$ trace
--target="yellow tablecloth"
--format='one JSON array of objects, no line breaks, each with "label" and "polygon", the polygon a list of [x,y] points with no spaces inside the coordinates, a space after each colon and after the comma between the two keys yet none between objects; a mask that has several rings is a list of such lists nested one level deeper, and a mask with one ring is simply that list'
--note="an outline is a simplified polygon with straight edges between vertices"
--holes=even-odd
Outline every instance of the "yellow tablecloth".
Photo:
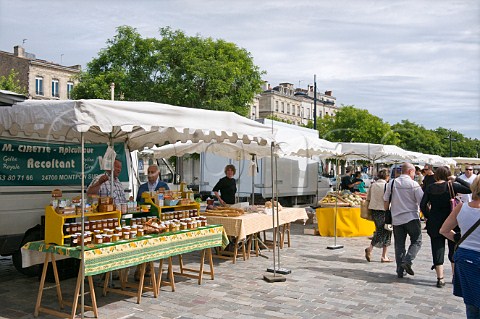
[{"label": "yellow tablecloth", "polygon": [[[374,222],[366,220],[360,217],[360,208],[350,207],[338,207],[337,220],[337,237],[345,237],[368,236],[372,235],[375,230]],[[317,208],[316,213],[319,232],[321,236],[334,236],[334,225],[335,207],[327,208]]]}]

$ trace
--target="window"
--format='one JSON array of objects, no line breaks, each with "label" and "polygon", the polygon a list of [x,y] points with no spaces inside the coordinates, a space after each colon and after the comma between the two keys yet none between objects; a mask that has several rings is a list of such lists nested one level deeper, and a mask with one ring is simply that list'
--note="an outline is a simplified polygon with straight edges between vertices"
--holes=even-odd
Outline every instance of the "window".
[{"label": "window", "polygon": [[52,82],[52,97],[59,97],[59,81],[55,79],[53,79]]},{"label": "window", "polygon": [[36,86],[35,94],[38,95],[44,95],[43,86],[43,77],[36,77],[35,80],[35,88]]},{"label": "window", "polygon": [[67,82],[67,98],[70,99],[71,99],[71,92],[73,88],[73,82]]},{"label": "window", "polygon": [[285,113],[285,106],[284,102],[281,102],[281,112],[284,113]]},{"label": "window", "polygon": [[279,110],[279,101],[275,101],[275,112],[278,112]]}]

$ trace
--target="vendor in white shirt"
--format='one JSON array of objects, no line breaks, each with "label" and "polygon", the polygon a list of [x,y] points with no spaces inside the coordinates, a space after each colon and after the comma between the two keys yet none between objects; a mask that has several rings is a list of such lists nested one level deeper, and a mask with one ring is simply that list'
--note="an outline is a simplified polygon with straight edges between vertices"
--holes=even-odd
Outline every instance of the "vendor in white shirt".
[{"label": "vendor in white shirt", "polygon": [[[471,165],[467,165],[465,169],[465,172],[458,177],[458,178],[463,180],[469,183],[471,185],[477,176],[476,174],[473,174],[473,168]],[[463,203],[467,203],[471,201],[472,201],[472,195],[470,194],[459,194],[460,196],[460,198]]]}]

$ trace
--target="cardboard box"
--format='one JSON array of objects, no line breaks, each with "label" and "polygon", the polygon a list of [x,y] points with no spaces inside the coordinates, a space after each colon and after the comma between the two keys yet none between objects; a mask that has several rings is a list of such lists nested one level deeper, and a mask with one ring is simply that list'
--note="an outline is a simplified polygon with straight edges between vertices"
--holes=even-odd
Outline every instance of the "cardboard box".
[{"label": "cardboard box", "polygon": [[317,228],[305,228],[304,230],[304,234],[307,235],[319,235],[319,232]]}]

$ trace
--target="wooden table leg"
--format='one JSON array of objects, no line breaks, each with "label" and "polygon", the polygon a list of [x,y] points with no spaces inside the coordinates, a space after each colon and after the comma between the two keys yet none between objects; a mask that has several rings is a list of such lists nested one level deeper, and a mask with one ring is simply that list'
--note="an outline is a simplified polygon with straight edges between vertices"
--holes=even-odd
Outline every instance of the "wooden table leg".
[{"label": "wooden table leg", "polygon": [[41,300],[42,298],[45,281],[48,265],[49,259],[52,254],[50,253],[46,253],[40,282],[39,289],[37,296],[37,299],[34,312],[34,317],[38,317],[41,304]]},{"label": "wooden table leg", "polygon": [[96,300],[96,298],[92,276],[88,276],[89,287],[93,311],[95,317],[98,318],[98,310]]},{"label": "wooden table leg", "polygon": [[184,272],[183,258],[182,255],[178,255],[179,262],[180,272],[182,275]]},{"label": "wooden table leg", "polygon": [[160,292],[162,282],[163,270],[163,259],[161,259],[159,265],[158,274],[156,279],[157,281],[157,283],[158,295]]},{"label": "wooden table leg", "polygon": [[110,277],[110,272],[108,272],[104,274],[105,276],[104,284],[103,289],[103,296],[106,296],[107,294],[108,288]]},{"label": "wooden table leg", "polygon": [[207,259],[208,257],[209,264],[210,266],[211,280],[214,280],[214,275],[213,258],[211,248],[209,248],[207,252],[208,256]]},{"label": "wooden table leg", "polygon": [[150,280],[152,287],[154,295],[154,299],[158,297],[158,290],[156,277],[154,265],[153,261],[151,261],[150,263],[149,261],[150,269]]},{"label": "wooden table leg", "polygon": [[205,248],[201,253],[200,266],[198,280],[198,284],[201,285],[202,281],[204,265],[205,257]]},{"label": "wooden table leg", "polygon": [[140,279],[138,287],[137,298],[137,304],[140,304],[142,292],[143,292],[144,279],[146,266],[146,263],[144,263],[140,265]]},{"label": "wooden table leg", "polygon": [[63,303],[63,301],[61,289],[60,282],[58,274],[58,270],[56,265],[56,261],[54,255],[55,254],[51,254],[51,261],[53,269],[56,287],[57,296],[60,307],[62,309],[64,308]]},{"label": "wooden table leg", "polygon": [[81,263],[81,264],[77,278],[73,301],[72,306],[71,317],[69,318],[75,318],[77,308],[78,304],[78,300],[80,292],[81,285],[83,278],[82,279],[83,271],[82,273],[83,263]]},{"label": "wooden table leg", "polygon": [[175,290],[175,283],[173,269],[173,258],[171,257],[168,258],[169,262],[168,271],[170,282],[172,288],[172,292],[176,291]]}]

